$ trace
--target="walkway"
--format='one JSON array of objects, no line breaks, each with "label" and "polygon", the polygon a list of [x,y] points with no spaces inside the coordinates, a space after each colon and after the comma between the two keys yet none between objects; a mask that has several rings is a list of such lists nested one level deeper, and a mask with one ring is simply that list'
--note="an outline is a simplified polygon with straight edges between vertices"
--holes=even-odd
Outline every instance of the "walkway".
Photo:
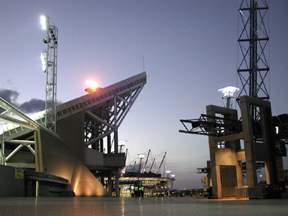
[{"label": "walkway", "polygon": [[240,215],[259,215],[263,216],[267,215],[275,215],[279,216],[284,215],[288,215],[288,199],[258,200],[212,200],[187,197],[180,198],[155,198],[110,198],[88,197],[62,198],[63,197],[51,198],[44,197],[36,198],[29,198],[25,197],[21,198],[10,198],[0,197],[0,216],[9,215],[9,216],[32,215],[43,216],[47,215],[51,216],[64,215],[102,215],[117,216],[121,215],[125,216],[134,215],[140,216],[145,215],[151,216],[170,215],[195,215],[199,216],[210,215],[225,215],[229,216]]}]

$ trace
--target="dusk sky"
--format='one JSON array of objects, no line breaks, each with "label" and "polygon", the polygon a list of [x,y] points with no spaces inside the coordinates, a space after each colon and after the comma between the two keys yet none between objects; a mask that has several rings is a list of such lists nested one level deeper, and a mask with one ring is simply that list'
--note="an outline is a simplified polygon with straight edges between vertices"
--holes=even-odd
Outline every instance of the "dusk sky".
[{"label": "dusk sky", "polygon": [[[179,120],[199,118],[201,113],[206,113],[206,106],[211,104],[222,106],[222,94],[216,90],[229,85],[241,87],[237,73],[237,42],[239,35],[239,18],[238,9],[240,0],[208,0],[172,1],[168,0],[158,1],[129,1],[96,0],[92,1],[60,0],[36,0],[0,0],[0,7],[0,51],[0,89],[9,90],[19,93],[14,99],[19,105],[34,99],[45,100],[45,75],[42,70],[40,54],[46,47],[42,40],[46,36],[40,25],[40,16],[47,14],[59,29],[58,66],[58,83],[57,100],[64,102],[85,95],[85,80],[94,79],[102,88],[140,73],[144,70],[148,73],[147,83],[120,127],[119,132],[119,139],[129,140],[126,144],[131,160],[135,159],[139,153],[147,152],[151,148],[153,156],[168,152],[165,168],[171,170],[177,176],[173,188],[202,188],[201,180],[205,175],[197,174],[197,168],[206,166],[206,162],[209,158],[208,137],[204,136],[179,133],[180,129],[184,129]],[[288,113],[287,83],[288,53],[288,0],[270,0],[269,9],[269,29],[270,69],[268,86],[271,99],[273,115]],[[288,170],[288,159],[284,158],[284,168]]]}]

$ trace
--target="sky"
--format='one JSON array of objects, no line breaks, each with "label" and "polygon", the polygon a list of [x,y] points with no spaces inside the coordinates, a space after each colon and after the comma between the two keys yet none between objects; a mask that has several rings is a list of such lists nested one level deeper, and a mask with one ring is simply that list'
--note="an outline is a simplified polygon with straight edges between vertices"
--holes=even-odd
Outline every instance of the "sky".
[{"label": "sky", "polygon": [[[129,152],[129,161],[135,159],[139,153],[143,153],[151,149],[153,156],[167,152],[165,168],[175,175],[174,188],[202,188],[201,180],[205,175],[197,173],[197,168],[206,167],[206,162],[209,158],[208,137],[204,136],[179,133],[184,128],[179,119],[195,119],[206,113],[206,106],[211,104],[222,106],[222,94],[216,90],[229,85],[241,87],[237,73],[239,22],[238,8],[240,4],[240,0],[182,0],[178,1],[164,0],[123,1],[119,0],[92,1],[68,0],[55,1],[37,0],[0,0],[0,72],[1,76],[0,85],[0,95],[11,95],[10,100],[29,113],[29,105],[36,105],[42,109],[45,98],[45,75],[42,70],[40,54],[46,47],[41,39],[46,36],[40,25],[40,15],[48,15],[58,28],[58,69],[57,100],[63,102],[85,95],[85,80],[90,79],[97,81],[100,87],[105,87],[140,73],[145,70],[147,74],[147,83],[128,114],[119,129],[119,140],[128,140],[125,145]],[[268,87],[270,93],[273,115],[288,113],[287,105],[288,79],[287,73],[288,63],[288,16],[288,0],[274,0],[269,2],[269,37],[270,67]],[[284,168],[288,170],[288,159],[284,158]]]}]

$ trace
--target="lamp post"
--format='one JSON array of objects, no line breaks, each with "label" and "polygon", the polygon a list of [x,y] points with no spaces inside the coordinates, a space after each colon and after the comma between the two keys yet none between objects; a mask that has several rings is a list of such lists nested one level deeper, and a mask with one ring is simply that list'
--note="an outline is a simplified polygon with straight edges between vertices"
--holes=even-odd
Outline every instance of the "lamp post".
[{"label": "lamp post", "polygon": [[171,176],[174,180],[172,180],[171,185],[171,191],[173,189],[173,185],[175,179],[173,178],[177,175],[173,174],[171,174]]},{"label": "lamp post", "polygon": [[142,159],[144,159],[145,155],[146,154],[138,154],[138,157],[140,160],[138,174],[138,180],[139,182],[139,178],[141,171],[141,167]]},{"label": "lamp post", "polygon": [[[167,170],[165,171],[167,174],[167,178],[169,178],[169,174],[171,173],[171,170]],[[169,191],[169,183],[167,179],[167,185]]]},{"label": "lamp post", "polygon": [[[141,185],[142,185],[140,181],[141,167],[142,160],[145,156],[145,154],[138,154],[138,156],[140,160],[138,174],[138,192],[137,193],[140,198],[140,191]],[[136,193],[135,194],[136,196]]]},{"label": "lamp post", "polygon": [[167,170],[165,172],[167,173],[167,177],[168,179],[170,172],[171,174],[171,170]]},{"label": "lamp post", "polygon": [[42,26],[42,29],[46,31],[46,37],[42,39],[43,43],[47,45],[47,49],[42,52],[41,53],[42,69],[46,75],[46,84],[45,89],[46,93],[45,110],[45,127],[55,132],[56,132],[56,114],[57,92],[57,66],[58,44],[58,29],[55,24],[51,21],[50,17],[44,15],[40,17],[40,22]]}]

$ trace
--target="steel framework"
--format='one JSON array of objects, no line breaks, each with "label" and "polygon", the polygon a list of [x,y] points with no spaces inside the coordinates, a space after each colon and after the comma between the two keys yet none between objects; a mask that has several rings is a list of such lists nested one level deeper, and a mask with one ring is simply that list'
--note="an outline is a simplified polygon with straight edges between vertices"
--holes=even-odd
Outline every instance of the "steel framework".
[{"label": "steel framework", "polygon": [[222,118],[222,117],[211,116],[203,114],[197,119],[180,120],[186,130],[179,130],[179,132],[196,134],[214,136],[224,136],[226,135],[238,133],[242,131],[242,126],[241,121]]},{"label": "steel framework", "polygon": [[[56,112],[57,121],[68,118],[72,115],[79,113],[83,113],[84,119],[83,125],[84,143],[85,146],[90,146],[95,149],[99,149],[99,151],[104,153],[111,154],[113,149],[112,142],[114,142],[114,153],[118,153],[118,129],[134,103],[147,81],[147,76],[145,72],[139,74],[99,90],[95,92],[58,105]],[[5,155],[5,149],[14,151],[15,152],[4,161],[4,163],[13,159],[18,167],[25,168],[35,168],[35,162],[33,157],[33,164],[24,163],[19,161],[15,157],[11,158],[17,152],[23,151],[27,150],[33,154],[38,155],[38,150],[31,148],[38,142],[34,132],[35,128],[39,128],[51,131],[43,127],[45,120],[45,110],[35,114],[30,118],[26,116],[18,110],[0,98],[0,107],[4,108],[6,111],[0,114],[0,122],[4,121],[10,123],[3,126],[3,134],[0,134],[1,152],[3,157],[7,156],[8,150]],[[25,121],[21,121],[16,118],[7,117],[7,113],[18,116],[18,118],[24,118]],[[106,138],[107,146],[104,152],[104,138]],[[110,136],[114,132],[114,140]],[[58,136],[56,133],[52,132],[54,135]],[[14,147],[18,143],[18,147]],[[22,140],[21,143],[17,141]],[[28,148],[22,148],[26,146]]]},{"label": "steel framework", "polygon": [[45,117],[45,126],[52,131],[56,132],[56,114],[57,92],[57,66],[58,44],[58,29],[48,16],[42,16],[41,18],[43,23],[42,24],[44,31],[46,29],[47,37],[42,39],[43,43],[47,44],[47,49],[42,52],[41,54],[44,73],[46,73],[46,83],[45,90],[46,94],[45,109],[46,112]]},{"label": "steel framework", "polygon": [[[18,127],[27,131],[26,136],[14,136],[18,132],[14,133],[8,134],[3,133],[0,138],[1,146],[1,157],[2,165],[9,165],[19,167],[36,169],[36,171],[43,171],[43,167],[41,153],[41,148],[40,133],[39,131],[41,128],[45,130],[45,128],[30,118],[13,106],[6,101],[0,97],[0,107],[6,110],[0,114],[0,121],[6,122],[11,124],[6,125],[6,129],[14,126]],[[33,154],[32,159],[23,159],[18,163],[10,159],[15,156],[14,155],[22,150],[23,147],[27,147],[27,151]]]},{"label": "steel framework", "polygon": [[[265,24],[268,23],[268,0],[242,0],[239,8],[240,24],[242,28],[238,41],[239,47],[238,52],[240,53],[239,58],[240,61],[237,72],[242,86],[238,96],[238,102],[241,95],[246,95],[266,100],[270,98],[266,84],[265,84],[269,70],[269,53],[268,40],[269,42],[268,30]],[[259,119],[259,112],[255,106],[251,106],[251,114],[254,119]]]},{"label": "steel framework", "polygon": [[[121,92],[120,90],[108,93],[109,98],[98,106],[92,107],[85,111],[84,134],[84,141],[86,144],[86,146],[90,146],[94,149],[96,149],[102,152],[106,151],[107,153],[111,153],[112,149],[112,142],[110,134],[114,133],[114,139],[113,141],[115,145],[114,150],[115,153],[118,153],[118,129],[127,114],[143,88],[146,81],[140,80],[136,85],[126,86]],[[107,149],[104,149],[104,138],[107,137]],[[97,100],[101,100],[100,96]],[[101,92],[101,90],[98,91]]]}]

